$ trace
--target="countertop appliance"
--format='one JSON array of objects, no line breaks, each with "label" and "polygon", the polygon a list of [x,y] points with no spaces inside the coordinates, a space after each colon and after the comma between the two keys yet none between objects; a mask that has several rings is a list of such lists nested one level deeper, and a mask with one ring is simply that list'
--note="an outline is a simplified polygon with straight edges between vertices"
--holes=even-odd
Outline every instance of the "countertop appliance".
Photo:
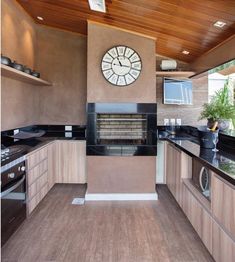
[{"label": "countertop appliance", "polygon": [[9,148],[3,147],[1,150],[1,158],[2,162],[1,171],[1,235],[1,245],[3,246],[10,237],[13,234],[26,218],[26,171],[25,158],[23,154],[23,147],[18,147],[14,146]]},{"label": "countertop appliance", "polygon": [[204,166],[198,159],[194,158],[193,159],[192,166],[193,170],[192,175],[192,182],[195,187],[200,191],[202,195],[210,201],[211,197],[211,170]]}]

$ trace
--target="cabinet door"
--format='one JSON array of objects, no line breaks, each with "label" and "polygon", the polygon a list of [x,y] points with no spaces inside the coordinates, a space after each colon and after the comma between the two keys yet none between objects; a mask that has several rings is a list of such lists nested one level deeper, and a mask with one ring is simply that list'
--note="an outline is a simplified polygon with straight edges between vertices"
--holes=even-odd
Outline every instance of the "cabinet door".
[{"label": "cabinet door", "polygon": [[235,260],[235,243],[221,228],[214,220],[213,223],[213,245],[212,254],[216,262],[234,262]]},{"label": "cabinet door", "polygon": [[179,201],[180,203],[181,187],[181,151],[170,144],[168,144],[167,147],[167,152],[166,175],[166,182],[169,189],[176,199],[178,203]]},{"label": "cabinet door", "polygon": [[56,177],[58,176],[58,155],[59,157],[58,150],[58,142],[56,141],[48,145],[48,188],[49,190],[52,188],[56,181]]},{"label": "cabinet door", "polygon": [[180,150],[176,148],[173,148],[173,164],[174,162],[173,170],[173,174],[175,177],[175,196],[176,200],[180,205],[182,201],[182,189],[181,172],[181,156],[182,154]]},{"label": "cabinet door", "polygon": [[203,207],[187,187],[183,184],[182,187],[182,206],[183,210],[188,218],[193,227],[200,237],[204,244],[206,246],[210,253],[212,253],[212,220],[211,216]]},{"label": "cabinet door", "polygon": [[212,195],[211,199],[212,203],[212,210],[213,214],[216,219],[231,235],[235,240],[235,191],[234,187],[227,184],[221,180],[214,174],[212,177]]},{"label": "cabinet door", "polygon": [[59,141],[58,143],[59,147],[58,170],[56,182],[59,183],[85,183],[86,181],[86,142],[84,141]]},{"label": "cabinet door", "polygon": [[183,194],[183,184],[182,179],[187,179],[192,177],[192,158],[186,154],[182,152],[181,153],[180,155],[178,152],[177,161],[179,163],[176,169],[177,170],[176,185],[176,198],[178,202],[182,209],[183,202],[183,198],[182,200]]},{"label": "cabinet door", "polygon": [[173,147],[169,144],[167,144],[167,148],[166,163],[166,183],[169,189],[174,196],[175,196],[175,187],[176,181],[175,170],[174,155],[174,151]]}]

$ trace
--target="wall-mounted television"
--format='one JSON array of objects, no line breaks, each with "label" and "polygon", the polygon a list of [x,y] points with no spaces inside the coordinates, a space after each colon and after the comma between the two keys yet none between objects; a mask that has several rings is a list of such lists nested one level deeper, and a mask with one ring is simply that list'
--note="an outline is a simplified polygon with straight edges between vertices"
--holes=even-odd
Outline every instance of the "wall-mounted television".
[{"label": "wall-mounted television", "polygon": [[192,88],[193,88],[191,80],[179,79],[164,78],[163,85],[163,103],[166,104],[188,105],[192,105]]}]

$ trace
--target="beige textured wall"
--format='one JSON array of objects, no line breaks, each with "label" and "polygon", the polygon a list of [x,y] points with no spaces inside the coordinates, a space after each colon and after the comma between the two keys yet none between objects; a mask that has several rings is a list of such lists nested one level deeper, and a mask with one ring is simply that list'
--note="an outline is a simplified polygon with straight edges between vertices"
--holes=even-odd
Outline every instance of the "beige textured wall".
[{"label": "beige textured wall", "polygon": [[[152,103],[156,102],[156,95],[155,58],[155,40],[120,30],[114,28],[91,22],[88,22],[88,61],[87,98],[87,102],[125,102],[148,103]],[[132,84],[126,87],[115,87],[106,81],[102,74],[100,65],[102,57],[107,50],[116,45],[125,45],[130,47],[137,51],[141,58],[143,67],[139,78]]]},{"label": "beige textured wall", "polygon": [[[2,50],[2,54],[5,55],[18,62],[33,68],[35,64],[36,36],[35,25],[29,16],[25,14],[23,10],[16,4],[14,0],[2,0],[2,11],[1,24],[2,36],[1,40]],[[39,114],[38,93],[39,87],[33,86],[4,77],[1,78],[1,107],[2,111],[1,124],[1,130],[5,130],[13,128],[37,123],[37,118]]]},{"label": "beige textured wall", "polygon": [[86,46],[87,42],[87,38],[65,31],[58,30],[43,26],[38,26],[37,51],[37,67],[44,77],[52,82],[54,86],[41,87],[39,96],[40,104],[40,114],[38,122],[40,124],[72,124],[77,125],[86,123],[86,92],[87,86],[86,82],[87,60],[87,50]]},{"label": "beige textured wall", "polygon": [[164,118],[182,118],[182,125],[191,125],[195,126],[205,124],[205,121],[198,121],[198,118],[202,109],[202,105],[208,101],[208,76],[203,77],[198,79],[193,79],[193,105],[183,106],[185,105],[165,105],[162,103],[163,93],[163,89],[162,87],[163,83],[163,79],[157,76],[157,90],[156,88],[157,94],[157,121],[158,125],[163,125],[164,121]]},{"label": "beige textured wall", "polygon": [[69,32],[36,25],[15,0],[2,0],[2,53],[19,62],[32,68],[36,68],[41,74],[41,77],[54,83],[52,87],[34,86],[18,81],[3,77],[1,81],[1,89],[2,93],[1,100],[1,107],[2,111],[1,118],[1,130],[5,130],[35,124],[86,124],[86,118],[85,108],[86,102],[86,84],[87,52],[86,46],[87,42],[86,38]]}]

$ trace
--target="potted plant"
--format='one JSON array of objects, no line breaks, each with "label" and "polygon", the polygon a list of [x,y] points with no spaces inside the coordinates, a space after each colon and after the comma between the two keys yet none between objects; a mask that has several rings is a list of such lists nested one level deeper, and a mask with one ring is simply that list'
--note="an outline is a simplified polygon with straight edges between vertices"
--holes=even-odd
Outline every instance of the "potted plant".
[{"label": "potted plant", "polygon": [[223,130],[229,127],[229,122],[230,120],[235,118],[235,106],[231,100],[230,95],[230,93],[228,85],[228,81],[227,81],[224,86],[223,88],[216,92],[216,93],[212,98],[210,102],[203,105],[203,111],[202,111],[199,119],[207,119],[208,121],[207,125],[210,129],[218,122],[219,129]]}]

